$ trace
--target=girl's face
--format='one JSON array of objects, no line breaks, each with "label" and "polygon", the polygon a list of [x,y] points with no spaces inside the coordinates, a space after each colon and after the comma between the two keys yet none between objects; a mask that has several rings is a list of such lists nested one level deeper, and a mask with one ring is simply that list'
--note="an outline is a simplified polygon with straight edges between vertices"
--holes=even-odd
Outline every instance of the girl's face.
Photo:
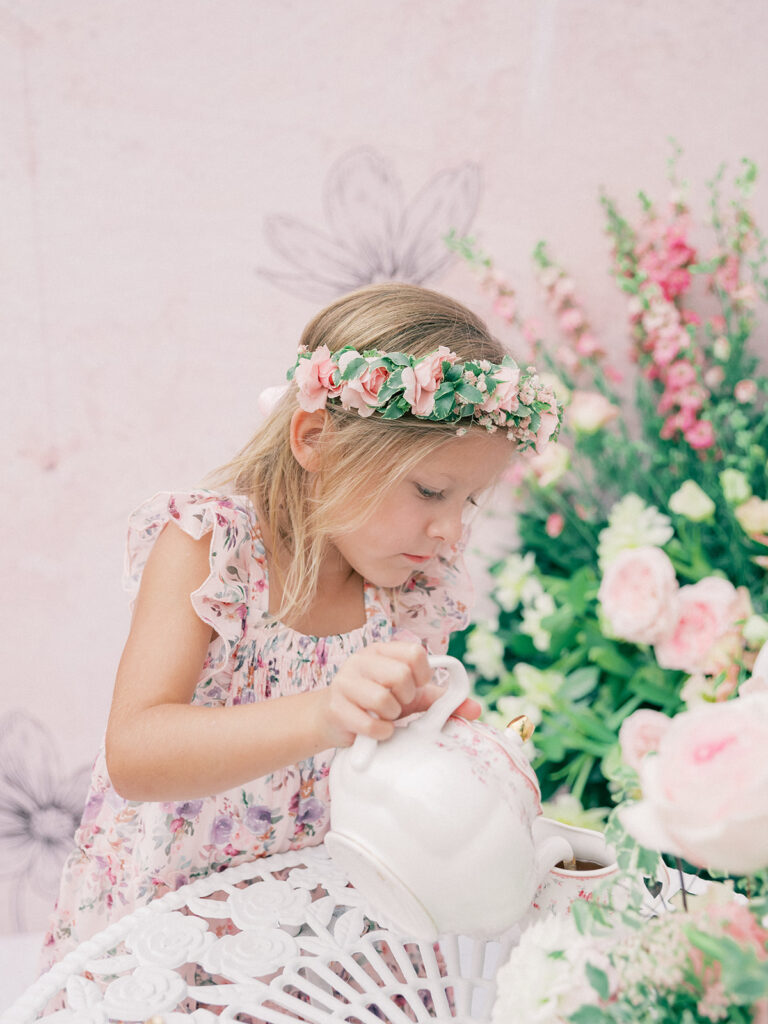
[{"label": "girl's face", "polygon": [[441,550],[454,544],[461,538],[465,521],[483,492],[498,478],[514,453],[514,446],[501,431],[493,434],[478,430],[449,440],[419,462],[395,485],[362,526],[335,539],[334,546],[348,566],[366,580],[383,587],[401,586],[418,567],[427,565]]}]

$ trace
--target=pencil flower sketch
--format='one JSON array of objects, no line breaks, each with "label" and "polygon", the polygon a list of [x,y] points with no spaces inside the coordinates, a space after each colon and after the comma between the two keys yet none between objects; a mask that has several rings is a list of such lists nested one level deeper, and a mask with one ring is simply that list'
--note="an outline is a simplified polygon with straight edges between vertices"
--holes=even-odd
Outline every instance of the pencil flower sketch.
[{"label": "pencil flower sketch", "polygon": [[270,216],[265,223],[265,233],[272,248],[293,269],[285,271],[261,269],[260,274],[281,288],[311,300],[323,302],[367,284],[391,280],[422,284],[435,280],[455,258],[445,245],[445,237],[452,228],[460,235],[467,234],[478,207],[481,188],[479,167],[471,162],[436,173],[408,203],[402,185],[391,163],[373,149],[359,148],[344,155],[330,170],[324,189],[324,207],[328,230],[324,232],[286,215]]}]

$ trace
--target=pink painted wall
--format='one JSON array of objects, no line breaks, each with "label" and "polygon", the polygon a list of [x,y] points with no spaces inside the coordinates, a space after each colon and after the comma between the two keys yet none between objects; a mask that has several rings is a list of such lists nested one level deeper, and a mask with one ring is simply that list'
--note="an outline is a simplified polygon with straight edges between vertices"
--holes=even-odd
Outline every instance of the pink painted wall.
[{"label": "pink painted wall", "polygon": [[[353,239],[381,248],[382,210],[413,202],[408,229],[427,246],[410,269],[400,259],[399,274],[426,272],[444,231],[459,220],[473,231],[514,279],[527,312],[540,312],[528,254],[541,236],[573,271],[605,341],[624,345],[623,305],[609,280],[596,192],[603,184],[628,205],[639,187],[663,194],[668,135],[680,139],[694,200],[704,206],[703,180],[723,161],[750,155],[768,172],[764,110],[768,84],[768,6],[760,0],[394,0],[382,4],[337,0],[314,4],[297,0],[132,0],[124,5],[96,0],[0,0],[0,302],[5,518],[2,545],[2,689],[0,693],[0,930],[41,927],[56,884],[56,867],[39,838],[63,828],[73,797],[61,788],[90,759],[101,735],[128,617],[120,580],[125,519],[132,507],[158,489],[191,486],[243,442],[257,422],[253,397],[263,385],[280,382],[302,327],[326,295],[377,273]],[[442,267],[426,281],[488,311],[464,270]],[[345,252],[311,245],[307,233],[274,225],[279,213],[345,242]],[[759,187],[754,206],[763,225],[768,223],[768,188]],[[262,270],[297,275],[291,291]]]}]

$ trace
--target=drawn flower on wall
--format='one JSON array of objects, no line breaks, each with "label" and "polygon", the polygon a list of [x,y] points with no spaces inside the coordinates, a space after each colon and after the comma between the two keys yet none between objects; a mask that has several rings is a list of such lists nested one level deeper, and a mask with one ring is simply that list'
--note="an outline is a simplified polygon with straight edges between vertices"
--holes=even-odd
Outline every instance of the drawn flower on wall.
[{"label": "drawn flower on wall", "polygon": [[261,270],[260,274],[281,288],[309,299],[324,302],[367,284],[390,280],[422,284],[437,278],[456,257],[447,249],[444,238],[452,228],[461,236],[467,235],[480,198],[480,170],[472,162],[439,172],[406,204],[402,184],[389,161],[370,148],[359,148],[343,156],[330,170],[324,190],[324,207],[329,229],[326,233],[283,214],[266,218],[265,233],[272,248],[294,269],[290,271]]},{"label": "drawn flower on wall", "polygon": [[0,718],[0,878],[12,880],[11,895],[14,904],[12,911],[15,927],[25,928],[23,893],[28,888],[46,900],[56,898],[63,861],[73,845],[73,836],[82,814],[90,773],[86,765],[68,776],[61,771],[55,741],[42,723],[23,711],[13,711]]}]

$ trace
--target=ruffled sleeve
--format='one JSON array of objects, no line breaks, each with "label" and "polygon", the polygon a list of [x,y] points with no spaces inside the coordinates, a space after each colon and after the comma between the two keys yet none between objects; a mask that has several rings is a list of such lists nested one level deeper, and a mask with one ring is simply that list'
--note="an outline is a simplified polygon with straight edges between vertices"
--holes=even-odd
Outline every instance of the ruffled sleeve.
[{"label": "ruffled sleeve", "polygon": [[211,533],[209,561],[210,574],[201,586],[189,596],[198,616],[213,627],[222,638],[231,643],[239,641],[244,633],[250,593],[259,591],[250,578],[259,565],[252,557],[255,515],[248,499],[240,497],[224,497],[209,491],[197,491],[190,493],[161,492],[137,508],[129,520],[124,579],[124,588],[129,592],[132,604],[138,591],[141,575],[153,545],[166,523],[172,522],[195,540]]},{"label": "ruffled sleeve", "polygon": [[431,654],[442,654],[446,652],[451,633],[465,628],[469,622],[471,609],[474,599],[474,587],[462,556],[469,536],[465,534],[460,542],[438,557],[425,570],[414,573],[396,595],[395,608],[395,628],[411,632],[423,642]]}]

